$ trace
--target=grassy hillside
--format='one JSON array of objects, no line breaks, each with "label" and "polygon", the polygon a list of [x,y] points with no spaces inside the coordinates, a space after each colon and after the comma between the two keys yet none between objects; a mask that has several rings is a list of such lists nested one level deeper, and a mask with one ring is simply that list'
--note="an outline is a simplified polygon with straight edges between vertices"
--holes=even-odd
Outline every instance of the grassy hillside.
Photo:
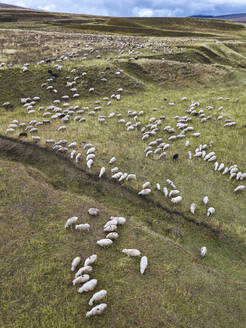
[{"label": "grassy hillside", "polygon": [[[222,163],[228,168],[236,163],[239,172],[246,173],[246,159],[244,150],[246,145],[245,95],[246,75],[245,28],[243,24],[197,19],[137,19],[83,16],[51,13],[28,14],[24,11],[15,17],[19,23],[2,23],[0,37],[0,89],[0,274],[3,278],[0,282],[0,326],[5,328],[64,327],[132,327],[244,328],[246,324],[246,270],[244,265],[246,258],[246,212],[245,191],[232,192],[239,185],[246,185],[245,181],[214,170],[214,164],[194,155],[197,147],[207,144],[206,153],[215,152],[218,165]],[[72,259],[80,255],[83,261],[92,254],[99,255],[90,277],[99,280],[95,291],[80,295],[72,284],[74,275],[70,270]],[[105,237],[103,226],[111,216],[124,216],[127,220],[126,224],[118,228],[119,238],[107,249],[100,248],[95,241]],[[88,305],[89,298],[100,289],[106,289],[108,307],[102,315],[86,319],[84,314],[92,308]],[[144,275],[139,274],[139,258],[128,258],[121,251],[125,248],[136,248],[148,257],[149,264]],[[89,233],[64,228],[65,221],[72,216],[78,216],[80,223],[88,222],[91,226]],[[171,179],[182,196],[182,202],[175,204],[164,195],[163,187],[173,190],[166,180]],[[112,178],[112,167],[118,167],[119,172],[136,174],[136,180],[118,181]],[[96,147],[93,166],[88,169],[84,146],[89,143]],[[67,151],[63,153],[53,149],[53,144],[47,144],[47,139],[66,140]],[[151,193],[145,197],[137,195],[146,181],[150,182]],[[176,125],[181,118],[193,129],[180,136],[182,130]],[[21,104],[21,98],[40,97],[28,108]],[[95,206],[100,210],[99,217],[90,217],[87,210]],[[71,157],[72,149],[82,154],[77,164]],[[165,156],[159,159],[162,149],[162,142],[169,144]],[[206,245],[208,252],[204,258],[200,258],[200,248]],[[214,207],[216,213],[207,217],[208,207]],[[114,32],[119,35],[97,34],[98,31]],[[105,167],[106,171],[102,178],[98,177],[101,167]],[[196,204],[195,215],[189,210],[192,203]],[[207,206],[202,202],[205,195],[210,198]],[[115,164],[109,165],[109,159],[116,157]],[[33,136],[40,136],[40,141],[35,144]],[[230,122],[235,122],[234,127],[223,126]],[[4,10],[2,17],[10,17],[8,12]],[[179,154],[178,161],[173,160],[173,154]],[[69,120],[66,124],[62,119],[66,114]],[[68,145],[73,142],[78,143],[71,149]],[[65,130],[58,131],[59,126],[66,126]],[[173,132],[168,132],[166,126],[173,128]],[[183,34],[182,38],[169,36]],[[20,133],[26,133],[27,137],[20,137]],[[162,189],[157,191],[157,182]],[[191,34],[202,38],[191,38]],[[17,125],[10,131],[11,124]],[[54,114],[62,113],[60,118]]]}]

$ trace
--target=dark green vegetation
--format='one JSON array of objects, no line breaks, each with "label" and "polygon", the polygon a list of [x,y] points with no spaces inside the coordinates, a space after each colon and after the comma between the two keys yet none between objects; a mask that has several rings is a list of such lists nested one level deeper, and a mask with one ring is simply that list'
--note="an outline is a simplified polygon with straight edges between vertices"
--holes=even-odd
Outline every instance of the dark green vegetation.
[{"label": "dark green vegetation", "polygon": [[[212,150],[216,152],[218,162],[229,166],[236,163],[242,172],[246,172],[246,136],[245,121],[246,52],[245,25],[227,22],[196,19],[135,19],[20,11],[4,10],[0,19],[6,20],[11,17],[19,23],[2,23],[3,29],[0,33],[0,61],[7,64],[0,68],[0,104],[11,102],[6,106],[0,106],[0,134],[4,135],[9,124],[15,119],[19,122],[42,121],[47,107],[64,95],[69,95],[70,106],[89,107],[82,115],[87,120],[80,124],[72,117],[65,132],[58,132],[57,128],[64,123],[57,119],[51,120],[51,124],[38,126],[37,135],[41,137],[40,145],[33,144],[31,132],[23,143],[18,136],[23,130],[19,128],[7,137],[0,136],[0,328],[78,327],[209,328],[246,328],[246,203],[245,191],[237,194],[232,192],[238,184],[244,184],[214,171],[212,163],[205,162],[200,158],[188,159],[187,152],[213,140]],[[90,278],[98,278],[98,286],[95,291],[106,288],[108,308],[102,316],[85,320],[85,313],[89,310],[88,301],[94,292],[80,295],[72,285],[73,274],[69,271],[73,257],[81,256],[82,260],[94,253],[99,256]],[[169,136],[163,129],[165,125],[176,126],[175,116],[188,115],[186,111],[192,102],[201,102],[197,110],[203,109],[212,118],[203,124],[199,116],[193,116],[190,123],[202,136],[172,141],[166,157],[158,161],[158,153],[146,159],[144,150],[150,142],[161,136],[166,143]],[[102,249],[95,244],[98,239],[104,238],[103,225],[111,215],[127,217],[127,223],[118,229],[120,237],[109,249]],[[79,142],[76,150],[82,153],[81,161],[77,164],[66,155],[58,154],[44,143],[49,138]],[[157,182],[164,187],[168,178],[174,181],[183,198],[181,203],[175,204],[154,189]],[[126,257],[120,252],[124,248],[136,248],[149,258],[149,265],[144,276],[139,275],[139,259]],[[122,172],[135,173],[138,181],[112,181],[108,160],[114,156],[118,159],[115,164]],[[158,118],[164,114],[165,118],[157,135],[142,141],[141,128],[149,124],[152,117]],[[65,231],[64,226],[67,218],[79,215],[80,223],[91,223],[90,232]],[[84,144],[89,142],[96,146],[96,159],[90,171],[86,166]],[[127,114],[129,110],[145,112],[136,119],[142,123],[140,128],[128,132],[126,122],[135,122]],[[20,97],[40,97],[31,115],[20,103]],[[66,82],[74,80],[78,72],[87,73],[75,83],[79,98],[74,98]],[[145,181],[151,181],[152,194],[146,197],[136,195]],[[205,195],[209,196],[209,206],[214,206],[216,213],[210,217],[206,216],[207,207],[201,202]],[[98,207],[101,213],[95,219],[88,216],[89,207]],[[235,127],[223,128],[226,118],[238,122]],[[201,246],[207,246],[208,255],[201,260],[199,254]],[[109,98],[123,88],[120,101]],[[101,166],[106,166],[106,172],[101,180],[98,176]],[[88,114],[96,105],[103,108],[94,115]],[[98,35],[98,31],[115,32],[120,35]],[[189,209],[192,202],[198,205],[194,216]],[[30,63],[29,70],[23,73],[20,69],[24,63]],[[54,81],[47,81],[50,77],[50,69],[58,75]],[[105,115],[107,121],[99,124],[97,115]],[[67,60],[56,62],[57,57],[67,55]],[[173,153],[179,153],[179,161],[173,162]],[[109,119],[108,115],[113,112],[121,116]],[[56,89],[57,93],[46,89],[49,84]],[[181,33],[187,37],[178,38],[170,37]],[[160,35],[169,37],[144,37],[144,35]],[[63,66],[60,72],[54,68],[56,64]],[[190,140],[190,147],[184,148],[186,139]],[[108,97],[112,104],[108,106],[104,97]],[[58,106],[64,109],[63,100]],[[92,86],[96,91],[88,93]],[[216,120],[220,114],[224,120]],[[125,123],[117,122],[124,117]],[[36,64],[47,59],[46,63]]]}]

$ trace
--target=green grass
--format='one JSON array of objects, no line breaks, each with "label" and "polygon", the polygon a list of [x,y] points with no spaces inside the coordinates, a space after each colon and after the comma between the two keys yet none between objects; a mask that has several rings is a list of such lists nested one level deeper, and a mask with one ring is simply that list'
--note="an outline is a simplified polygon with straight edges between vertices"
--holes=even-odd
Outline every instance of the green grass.
[{"label": "green grass", "polygon": [[[213,140],[214,144],[208,151],[215,151],[218,162],[229,166],[236,163],[242,172],[246,172],[245,145],[245,88],[246,82],[244,41],[245,25],[219,21],[195,19],[145,19],[113,18],[39,13],[36,17],[24,11],[17,18],[21,24],[0,25],[7,28],[0,33],[0,52],[10,66],[0,68],[0,104],[9,100],[11,106],[0,109],[0,135],[4,135],[9,124],[14,120],[27,123],[35,119],[42,122],[46,107],[64,95],[70,95],[69,106],[90,107],[81,114],[87,121],[80,123],[73,120],[73,114],[65,132],[58,132],[61,121],[51,119],[51,124],[38,126],[41,147],[33,144],[30,132],[25,143],[0,137],[0,274],[2,278],[0,284],[0,326],[5,328],[64,327],[173,327],[221,327],[226,328],[245,327],[246,270],[244,265],[246,258],[246,212],[245,191],[237,194],[232,192],[238,184],[244,184],[214,171],[212,163],[205,162],[200,158],[188,159],[187,152]],[[96,291],[106,288],[108,308],[101,317],[85,319],[85,313],[89,310],[88,301],[93,293],[79,295],[72,285],[71,260],[78,255],[83,259],[94,253],[99,254],[91,277],[99,280]],[[56,81],[51,84],[58,90],[57,94],[41,88],[54,64],[36,65],[41,59],[73,52],[78,52],[80,56],[61,62],[62,68]],[[119,239],[107,250],[98,247],[96,241],[104,237],[103,226],[111,215],[127,217],[127,224],[119,229]],[[44,149],[46,139],[77,141],[76,150],[82,153],[80,162],[76,167],[66,157]],[[185,139],[168,142],[169,134],[162,129],[167,125],[176,126],[175,115],[192,117],[190,124],[202,135],[198,138],[192,137],[190,131]],[[166,179],[172,179],[184,198],[177,206],[154,189],[157,182],[166,187]],[[96,35],[103,25],[103,30],[131,33],[145,35],[153,30],[159,35],[180,35],[180,31],[188,38],[137,38]],[[157,154],[146,159],[144,150],[150,142],[160,137],[170,144],[166,158],[159,160]],[[145,275],[139,275],[139,259],[125,257],[120,251],[124,248],[138,248],[150,261]],[[91,224],[90,233],[83,233],[63,229],[67,218],[74,215]],[[114,165],[122,172],[136,173],[137,181],[112,182],[109,161],[114,155],[117,159]],[[165,116],[156,135],[142,142],[141,128],[161,116]],[[76,101],[65,84],[76,76],[72,69],[87,73],[75,85],[80,96]],[[201,124],[199,116],[191,116],[186,111],[192,102],[200,102],[199,108],[212,119]],[[86,167],[86,153],[82,148],[85,143],[92,143],[96,148],[96,158],[91,170]],[[39,96],[40,100],[34,107],[36,113],[30,114],[20,103],[20,98]],[[145,181],[151,181],[152,194],[144,198],[137,195]],[[214,206],[216,211],[212,217],[206,217],[207,207],[201,202],[205,195],[209,196],[209,206]],[[100,211],[98,218],[90,218],[87,211],[91,207],[98,207]],[[140,122],[141,126],[133,131],[127,131],[126,122]],[[236,127],[223,128],[226,119],[237,121]],[[145,111],[134,121],[127,111]],[[119,88],[123,88],[120,101],[110,98]],[[199,257],[200,248],[205,245],[209,251],[204,259]],[[28,72],[21,72],[21,66],[27,61],[31,63]],[[101,166],[106,166],[105,177],[98,179]],[[189,33],[203,35],[204,39],[190,39]],[[87,114],[98,105],[102,107],[94,116]],[[82,32],[88,32],[88,25],[96,33],[87,37]],[[194,216],[189,209],[193,201],[197,206]],[[106,122],[98,123],[98,115],[107,116]],[[18,128],[11,136],[17,139],[22,129]],[[180,154],[177,163],[171,159],[174,153]],[[220,41],[213,37],[207,40],[206,35],[220,35]],[[232,36],[240,41],[221,40]],[[112,101],[111,106],[107,106],[106,96]],[[183,147],[188,138],[191,147]],[[92,87],[96,88],[94,94],[87,91]],[[113,118],[107,118],[112,111],[116,114]],[[223,121],[217,120],[218,115],[223,115]],[[35,31],[42,25],[43,31]],[[125,123],[117,122],[124,117]],[[58,106],[64,109],[63,101]],[[121,69],[121,75],[114,74]],[[82,60],[86,53],[87,60]],[[38,111],[40,105],[44,110]]]}]

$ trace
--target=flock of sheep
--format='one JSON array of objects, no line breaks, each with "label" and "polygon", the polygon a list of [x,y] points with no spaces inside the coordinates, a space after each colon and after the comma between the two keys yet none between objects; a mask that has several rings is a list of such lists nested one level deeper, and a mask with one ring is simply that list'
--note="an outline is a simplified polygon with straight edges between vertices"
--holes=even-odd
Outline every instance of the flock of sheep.
[{"label": "flock of sheep", "polygon": [[[184,147],[187,151],[187,158],[191,161],[197,158],[206,162],[218,173],[240,183],[233,189],[234,193],[242,192],[246,186],[240,182],[246,178],[246,173],[241,171],[236,163],[232,165],[227,165],[219,160],[213,148],[213,140],[208,144],[198,143],[196,148],[192,151],[190,139],[202,137],[202,132],[195,130],[193,122],[198,121],[204,125],[212,119],[222,123],[225,129],[237,127],[237,122],[225,118],[222,114],[223,106],[217,109],[209,106],[202,110],[200,102],[192,102],[188,106],[186,97],[181,98],[184,105],[184,111],[183,116],[174,116],[175,125],[165,124],[166,117],[162,115],[158,117],[152,116],[146,124],[146,113],[142,110],[129,110],[126,114],[107,112],[113,102],[117,102],[122,99],[124,92],[123,88],[118,88],[111,94],[97,100],[93,109],[86,106],[74,105],[69,102],[82,98],[77,90],[81,80],[86,77],[86,72],[73,68],[64,82],[67,93],[53,101],[53,103],[45,107],[39,105],[42,100],[38,95],[34,97],[24,97],[20,99],[20,103],[30,118],[25,123],[15,119],[10,122],[5,131],[6,135],[17,135],[21,137],[30,136],[34,143],[41,142],[56,152],[65,154],[78,165],[85,165],[90,170],[96,160],[96,147],[90,141],[82,147],[74,134],[74,140],[66,140],[63,135],[71,122],[79,124],[91,119],[92,121],[96,118],[99,123],[107,129],[106,121],[113,121],[128,132],[131,138],[131,131],[137,131],[139,135],[139,141],[147,144],[143,153],[144,157],[160,161],[167,157],[175,147],[175,141],[184,139]],[[97,279],[91,279],[90,275],[93,270],[93,265],[97,260],[98,255],[94,254],[85,259],[83,266],[77,269],[82,260],[78,255],[72,260],[71,271],[77,270],[72,283],[74,286],[81,285],[78,289],[78,293],[84,293],[94,290],[97,285]],[[167,179],[163,185],[159,183],[154,184],[150,181],[141,181],[142,189],[136,191],[140,197],[144,197],[154,192],[162,193],[165,198],[173,204],[181,203],[183,199],[182,193],[171,179]],[[117,166],[117,157],[110,157],[97,173],[101,180],[105,174],[120,183],[130,183],[138,178],[136,172],[127,172]],[[56,60],[52,61],[52,70],[49,70],[50,77],[39,86],[46,89],[47,93],[57,94],[58,92],[53,83],[63,68],[64,62],[79,56],[78,51],[65,55],[57,56]],[[119,237],[118,228],[126,222],[125,217],[111,217],[109,221],[105,223],[103,230],[106,235],[105,238],[95,241],[98,246],[104,248],[111,246]],[[107,307],[107,303],[101,303],[93,307],[92,306],[107,296],[107,291],[103,289],[94,294],[89,301],[90,310],[86,314],[86,318],[102,313]],[[140,49],[147,46],[140,43],[128,43],[122,37],[120,54],[124,54],[124,48],[128,47],[128,53],[133,56],[130,60],[134,60]],[[66,221],[65,228],[73,227],[79,231],[90,231],[90,223],[78,223],[78,217],[71,217]],[[60,135],[59,141],[52,138],[44,140],[39,134],[44,126],[51,126],[50,131],[56,124],[56,130]],[[206,210],[206,215],[211,217],[215,212],[215,208],[209,205],[210,201],[207,195],[204,195],[202,200]],[[136,249],[123,249],[122,252],[128,256],[139,257],[142,253]],[[147,256],[142,256],[140,262],[140,273],[144,274],[148,264]],[[99,215],[99,210],[95,208],[89,208],[89,215],[94,216]],[[24,75],[29,69],[29,64],[27,63],[20,68]],[[190,211],[194,216],[197,206],[194,202],[190,206]],[[204,246],[200,250],[201,257],[205,256],[208,249]],[[94,95],[96,87],[91,87],[87,90],[89,95]],[[123,74],[123,70],[118,70],[113,73],[119,77]],[[36,64],[41,65],[48,63],[42,59]],[[167,54],[171,51],[168,45],[164,45]],[[173,161],[178,160],[178,154],[174,154]],[[172,107],[176,104],[169,101],[168,106]],[[229,99],[221,97],[217,100],[224,101]],[[2,106],[7,107],[10,103],[6,101]],[[88,53],[81,59],[86,60]],[[3,62],[0,67],[4,67]],[[108,82],[103,76],[104,81]],[[153,50],[149,45],[149,49]]]},{"label": "flock of sheep", "polygon": [[[73,286],[81,284],[83,285],[77,289],[78,293],[84,293],[89,292],[95,289],[98,283],[97,279],[90,279],[90,275],[93,270],[92,264],[94,264],[97,260],[97,256],[98,255],[94,254],[85,259],[83,266],[78,269],[76,273],[72,282]],[[108,247],[112,245],[114,241],[118,239],[120,235],[116,231],[120,225],[126,224],[126,219],[123,217],[110,217],[110,220],[105,223],[103,230],[106,235],[105,239],[101,239],[96,242],[97,245],[101,247]],[[75,216],[68,219],[65,224],[66,229],[73,227],[77,230],[82,231],[89,231],[91,225],[87,223],[77,224],[78,219],[79,218]],[[86,313],[86,317],[88,318],[92,316],[101,314],[107,307],[107,303],[101,303],[101,304],[94,306],[91,310]],[[107,296],[107,291],[103,289],[95,293],[90,299],[88,303],[91,307],[94,304],[92,303],[100,301]],[[128,256],[135,257],[139,257],[142,253],[137,249],[123,249],[122,252]],[[148,264],[148,260],[146,256],[142,256],[140,262],[140,273],[144,274]],[[81,262],[81,257],[77,256],[72,261],[71,266],[71,270],[73,273]],[[99,213],[99,209],[95,208],[90,208],[88,211],[89,215],[93,216],[97,216]]]}]

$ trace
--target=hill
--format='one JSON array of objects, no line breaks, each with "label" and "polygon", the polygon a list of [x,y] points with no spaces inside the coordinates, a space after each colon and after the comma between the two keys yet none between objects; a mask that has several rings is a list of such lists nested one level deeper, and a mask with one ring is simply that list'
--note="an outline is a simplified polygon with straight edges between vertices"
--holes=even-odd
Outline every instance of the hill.
[{"label": "hill", "polygon": [[[169,19],[121,18],[37,12],[3,9],[0,26],[0,272],[0,326],[6,328],[66,327],[83,328],[115,327],[192,328],[202,327],[245,328],[246,269],[244,264],[246,260],[245,186],[246,172],[245,137],[246,34],[244,24],[216,20],[191,18]],[[91,265],[88,279],[97,279],[97,287],[92,291],[77,293],[81,283],[73,286],[75,271],[71,271],[72,259],[81,257],[80,267],[91,254],[97,254],[97,261]],[[100,315],[86,319],[86,313],[92,309],[88,303],[93,294],[103,289],[107,290],[107,297],[99,301],[107,304],[107,309]],[[137,249],[149,259],[145,274],[140,274],[140,257],[127,257],[122,249]],[[105,223],[112,219],[110,229],[118,233],[107,237],[114,241],[108,248],[101,248],[96,242],[109,235]],[[90,224],[89,230],[65,229],[67,218],[78,217],[78,224]],[[89,214],[90,207],[100,209],[96,217]],[[200,251],[206,245],[207,255],[201,258]],[[123,225],[118,224],[119,216],[127,220]]]},{"label": "hill", "polygon": [[7,4],[3,3],[0,3],[0,9],[8,8],[11,9],[28,9],[23,7],[12,5]]}]

